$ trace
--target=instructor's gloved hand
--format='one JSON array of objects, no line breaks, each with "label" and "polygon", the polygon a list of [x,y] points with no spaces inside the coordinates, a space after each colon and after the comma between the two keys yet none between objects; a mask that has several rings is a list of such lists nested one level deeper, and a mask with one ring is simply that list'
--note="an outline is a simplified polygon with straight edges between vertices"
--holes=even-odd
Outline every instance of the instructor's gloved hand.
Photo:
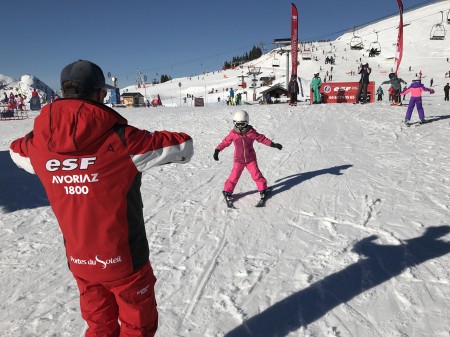
[{"label": "instructor's gloved hand", "polygon": [[213,157],[215,161],[218,161],[219,159],[219,155],[218,157],[220,150],[216,149],[215,150]]},{"label": "instructor's gloved hand", "polygon": [[282,149],[282,145],[281,144],[272,142],[270,146],[273,147],[274,147],[280,150]]},{"label": "instructor's gloved hand", "polygon": [[435,93],[434,89],[430,89],[430,93],[433,94]]}]

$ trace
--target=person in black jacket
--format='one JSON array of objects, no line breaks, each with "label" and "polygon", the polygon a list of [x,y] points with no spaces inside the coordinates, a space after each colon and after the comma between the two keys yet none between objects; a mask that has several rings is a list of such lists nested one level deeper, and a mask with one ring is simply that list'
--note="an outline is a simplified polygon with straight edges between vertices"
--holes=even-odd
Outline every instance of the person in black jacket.
[{"label": "person in black jacket", "polygon": [[444,101],[449,101],[449,91],[450,87],[448,82],[445,87],[444,85],[444,92],[445,94]]},{"label": "person in black jacket", "polygon": [[371,68],[369,67],[368,63],[364,63],[366,64],[361,64],[359,68],[358,67],[358,72],[361,76],[359,83],[358,92],[357,92],[355,104],[362,103],[360,104],[365,104],[367,101],[367,89],[369,82],[369,77],[371,72]]},{"label": "person in black jacket", "polygon": [[290,95],[290,101],[289,105],[294,106],[298,105],[297,104],[297,96],[299,92],[299,87],[297,82],[296,75],[292,75],[291,78],[291,79],[288,85],[288,91]]}]

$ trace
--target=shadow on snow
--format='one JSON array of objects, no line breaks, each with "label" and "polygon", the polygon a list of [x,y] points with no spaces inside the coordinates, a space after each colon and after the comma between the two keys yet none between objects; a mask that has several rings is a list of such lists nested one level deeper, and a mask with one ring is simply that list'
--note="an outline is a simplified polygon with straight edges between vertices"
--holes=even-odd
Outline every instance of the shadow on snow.
[{"label": "shadow on snow", "polygon": [[339,305],[347,302],[366,291],[377,286],[402,273],[405,269],[419,265],[428,260],[440,257],[450,252],[450,243],[439,239],[450,232],[450,226],[429,227],[423,236],[407,240],[399,245],[381,245],[374,242],[377,236],[370,236],[356,243],[352,251],[362,255],[362,259],[340,271],[325,278],[271,306],[259,314],[247,320],[241,325],[226,334],[225,337],[253,337],[286,336],[291,332],[314,322]]},{"label": "shadow on snow", "polygon": [[[344,174],[340,171],[350,168],[354,165],[342,165],[324,169],[303,173],[296,174],[288,176],[284,178],[276,180],[274,184],[270,186],[272,191],[268,194],[268,199],[269,199],[277,194],[284,192],[300,184],[305,181],[313,178],[320,175],[330,174],[333,175],[340,175]],[[238,200],[248,195],[254,194],[258,192],[254,190],[246,192],[233,194],[234,201]]]},{"label": "shadow on snow", "polygon": [[3,212],[13,212],[18,210],[34,208],[45,206],[49,206],[49,202],[46,195],[44,188],[37,175],[33,175],[18,167],[12,160],[8,151],[0,151],[0,166],[1,170],[0,179],[0,208],[3,208]]}]

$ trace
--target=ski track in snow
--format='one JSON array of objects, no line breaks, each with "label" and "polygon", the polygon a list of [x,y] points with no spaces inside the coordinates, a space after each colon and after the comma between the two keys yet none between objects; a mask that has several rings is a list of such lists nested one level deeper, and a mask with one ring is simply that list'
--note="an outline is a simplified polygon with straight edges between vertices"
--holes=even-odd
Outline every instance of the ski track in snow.
[{"label": "ski track in snow", "polygon": [[[150,130],[161,129],[188,132],[194,139],[195,155],[190,163],[183,165],[166,165],[149,170],[142,177],[144,216],[150,250],[150,259],[158,280],[155,287],[160,317],[158,336],[222,337],[239,327],[250,337],[263,337],[264,332],[254,330],[256,326],[272,321],[276,331],[271,335],[287,337],[441,337],[450,335],[450,278],[448,249],[449,233],[430,240],[427,231],[438,226],[450,226],[450,155],[447,147],[450,142],[448,105],[442,103],[442,78],[436,78],[437,95],[423,97],[426,117],[435,120],[427,125],[406,127],[402,122],[406,108],[388,106],[387,101],[364,105],[305,105],[292,107],[282,104],[245,106],[257,131],[284,145],[281,151],[255,143],[259,167],[273,189],[265,208],[253,207],[258,197],[256,187],[247,172],[243,173],[235,191],[237,209],[227,209],[221,191],[232,167],[233,147],[221,151],[218,163],[211,158],[215,147],[230,130],[233,112],[244,107],[220,106],[118,110],[132,125]],[[83,336],[86,326],[79,313],[77,286],[67,268],[62,238],[55,218],[48,205],[33,205],[36,191],[20,182],[3,178],[1,185],[12,197],[3,197],[0,212],[0,280],[3,290],[0,294],[0,335],[5,337],[62,336]],[[0,124],[1,159],[6,161],[9,142],[33,128],[31,119]],[[385,80],[392,63],[387,57],[394,53],[391,39],[385,36],[385,56],[368,61],[374,64],[372,78],[378,83]],[[349,79],[345,72],[356,67],[360,52],[348,51],[349,61],[338,58],[333,76]],[[411,63],[415,72],[422,66],[415,46],[407,44],[403,62]],[[318,317],[311,322],[294,308],[318,310]],[[355,249],[368,239],[374,255],[367,256]],[[301,62],[302,72],[313,72],[320,63]],[[448,64],[435,59],[436,72],[448,71]],[[296,325],[288,333],[289,314],[297,315]],[[277,312],[277,308],[287,302],[293,312]],[[420,51],[428,53],[430,41],[421,41]],[[330,287],[330,279],[342,282],[342,286]],[[389,17],[382,27],[397,25]],[[420,29],[414,23],[404,28],[409,31]],[[413,75],[401,68],[409,82]],[[179,93],[179,87],[161,94]],[[311,301],[304,293],[316,293]],[[449,1],[433,5],[444,8]],[[226,85],[236,85],[234,76]],[[220,87],[217,77],[211,86]]]}]

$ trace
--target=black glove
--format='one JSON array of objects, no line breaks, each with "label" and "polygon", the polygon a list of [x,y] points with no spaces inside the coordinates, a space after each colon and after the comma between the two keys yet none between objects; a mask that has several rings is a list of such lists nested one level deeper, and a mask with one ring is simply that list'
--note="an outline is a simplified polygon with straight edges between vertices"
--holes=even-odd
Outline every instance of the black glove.
[{"label": "black glove", "polygon": [[220,150],[216,149],[215,150],[213,157],[215,161],[218,161],[219,159],[219,155],[218,157]]},{"label": "black glove", "polygon": [[280,150],[282,149],[282,145],[277,143],[272,142],[270,146],[273,147],[274,147]]}]

